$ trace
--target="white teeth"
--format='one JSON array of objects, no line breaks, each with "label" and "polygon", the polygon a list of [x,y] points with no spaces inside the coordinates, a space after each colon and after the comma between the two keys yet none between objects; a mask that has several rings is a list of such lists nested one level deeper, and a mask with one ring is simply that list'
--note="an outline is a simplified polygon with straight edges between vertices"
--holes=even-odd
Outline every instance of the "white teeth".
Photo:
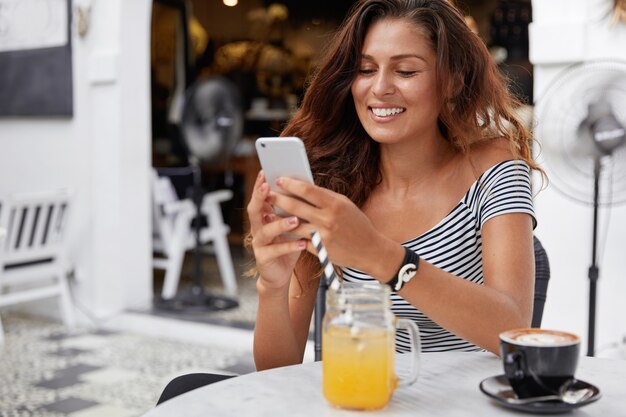
[{"label": "white teeth", "polygon": [[376,116],[381,117],[386,117],[404,112],[405,109],[401,108],[372,108],[372,111]]}]

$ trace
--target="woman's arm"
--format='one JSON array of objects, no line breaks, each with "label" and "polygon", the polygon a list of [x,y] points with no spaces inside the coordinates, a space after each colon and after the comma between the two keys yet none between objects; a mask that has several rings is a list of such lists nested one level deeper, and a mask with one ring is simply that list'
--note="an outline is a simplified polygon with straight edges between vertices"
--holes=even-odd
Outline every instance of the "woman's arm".
[{"label": "woman's arm", "polygon": [[484,223],[482,234],[483,271],[484,285],[479,285],[455,276],[421,260],[418,271],[411,281],[400,290],[400,295],[437,323],[460,337],[497,354],[499,353],[499,343],[498,334],[505,330],[518,327],[529,327],[531,322],[534,284],[534,257],[532,235],[532,219],[528,214],[513,213],[495,217]]},{"label": "woman's arm", "polygon": [[[256,323],[254,333],[254,356],[256,369],[260,370],[302,363],[309,331],[311,318],[317,293],[316,286],[306,290],[302,288],[296,276],[292,275],[288,289],[277,290],[266,287],[261,280],[257,280],[257,285],[259,300]],[[301,277],[302,282],[306,282],[306,273],[302,267],[296,267],[296,275]]]},{"label": "woman's arm", "polygon": [[307,243],[306,239],[291,239],[284,236],[285,233],[297,228],[300,223],[296,217],[282,218],[274,214],[272,206],[268,203],[269,187],[261,171],[257,178],[247,210],[250,222],[252,248],[254,252],[258,277],[257,284],[259,303],[254,336],[254,356],[257,370],[298,363],[302,362],[315,295],[315,291],[301,293],[299,284],[294,275],[294,269],[299,277],[306,278],[306,272],[297,267],[298,261]]}]

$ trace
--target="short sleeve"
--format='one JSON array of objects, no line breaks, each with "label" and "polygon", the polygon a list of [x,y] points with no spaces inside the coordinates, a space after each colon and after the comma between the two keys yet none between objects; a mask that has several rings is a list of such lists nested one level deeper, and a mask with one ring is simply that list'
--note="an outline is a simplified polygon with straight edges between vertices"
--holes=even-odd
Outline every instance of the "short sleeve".
[{"label": "short sleeve", "polygon": [[537,224],[534,210],[532,196],[530,174],[530,167],[523,161],[519,160],[503,161],[488,171],[480,181],[481,192],[482,196],[479,211],[481,229],[485,222],[494,217],[505,214],[514,213],[527,213],[532,217],[533,225],[533,230]]}]

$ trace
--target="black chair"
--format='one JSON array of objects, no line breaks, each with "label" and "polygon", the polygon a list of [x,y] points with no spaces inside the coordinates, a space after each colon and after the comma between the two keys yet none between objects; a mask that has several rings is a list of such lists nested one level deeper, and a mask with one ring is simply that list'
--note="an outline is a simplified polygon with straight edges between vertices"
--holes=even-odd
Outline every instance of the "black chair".
[{"label": "black chair", "polygon": [[[531,323],[531,327],[540,327],[542,319],[544,307],[547,295],[547,289],[550,276],[550,269],[547,254],[540,241],[533,235],[534,252],[535,256],[535,283],[533,313]],[[314,323],[315,359],[317,361],[321,360],[321,324],[325,309],[326,292],[329,287],[322,277],[318,291],[315,310]]]},{"label": "black chair", "polygon": [[534,305],[531,326],[534,327],[541,327],[542,318],[544,309],[545,302],[547,297],[547,291],[550,274],[550,269],[548,257],[546,252],[540,241],[534,236],[535,270],[535,278]]}]

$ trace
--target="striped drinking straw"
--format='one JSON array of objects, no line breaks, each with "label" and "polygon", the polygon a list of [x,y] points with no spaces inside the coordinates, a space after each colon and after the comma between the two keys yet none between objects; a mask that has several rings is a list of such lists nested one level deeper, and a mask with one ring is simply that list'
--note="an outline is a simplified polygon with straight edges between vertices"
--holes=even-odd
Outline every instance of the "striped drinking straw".
[{"label": "striped drinking straw", "polygon": [[315,361],[320,361],[322,358],[322,322],[326,307],[326,291],[330,287],[335,290],[341,288],[341,282],[338,278],[335,272],[332,264],[328,258],[328,254],[322,242],[318,231],[311,232],[311,240],[316,249],[318,258],[323,269],[324,277],[321,277],[318,292],[316,299],[314,318],[314,349]]},{"label": "striped drinking straw", "polygon": [[333,265],[328,258],[328,254],[321,240],[321,238],[318,232],[315,231],[311,233],[311,238],[312,242],[316,249],[318,258],[322,266],[327,286],[334,283],[338,283],[339,281],[335,272]]}]

